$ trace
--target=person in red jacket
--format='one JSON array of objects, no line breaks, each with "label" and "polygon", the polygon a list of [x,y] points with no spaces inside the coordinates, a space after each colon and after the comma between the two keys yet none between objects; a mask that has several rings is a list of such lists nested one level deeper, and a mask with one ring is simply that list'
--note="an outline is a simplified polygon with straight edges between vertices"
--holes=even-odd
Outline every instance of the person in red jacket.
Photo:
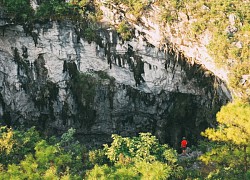
[{"label": "person in red jacket", "polygon": [[185,137],[183,137],[181,142],[182,154],[182,155],[186,155],[186,151],[188,142],[187,141]]}]

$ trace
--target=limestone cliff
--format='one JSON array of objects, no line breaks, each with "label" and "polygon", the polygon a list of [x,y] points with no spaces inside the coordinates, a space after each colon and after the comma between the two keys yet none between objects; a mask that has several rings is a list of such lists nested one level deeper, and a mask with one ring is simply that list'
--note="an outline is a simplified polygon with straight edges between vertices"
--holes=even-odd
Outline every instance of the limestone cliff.
[{"label": "limestone cliff", "polygon": [[[207,69],[224,81],[229,81],[227,76],[228,70],[224,68],[220,67],[216,65],[213,59],[208,52],[207,47],[212,37],[212,33],[207,30],[200,34],[193,34],[192,29],[192,24],[198,20],[191,15],[191,10],[187,6],[185,12],[176,10],[172,10],[175,14],[175,21],[166,23],[161,20],[162,12],[161,8],[156,1],[150,1],[148,9],[142,12],[138,18],[130,12],[130,8],[120,4],[114,4],[114,3],[101,0],[97,0],[101,5],[101,9],[104,15],[103,22],[108,23],[113,26],[117,26],[123,21],[129,22],[136,32],[135,37],[143,33],[145,38],[149,43],[162,50],[169,50],[169,47],[175,51],[183,53],[190,63],[193,64],[194,63],[202,65],[206,69]],[[230,24],[232,20],[231,20],[229,16],[228,23]],[[168,4],[167,2],[164,3]]]},{"label": "limestone cliff", "polygon": [[56,22],[52,21],[44,24],[35,24],[31,34],[27,34],[22,26],[3,23],[1,27],[0,46],[0,117],[1,123],[17,127],[26,127],[35,126],[48,135],[61,133],[72,127],[76,129],[78,138],[89,145],[99,145],[105,142],[109,142],[112,134],[116,133],[126,136],[135,135],[140,132],[151,132],[159,138],[161,142],[168,143],[177,147],[180,137],[184,135],[188,137],[191,142],[196,142],[201,130],[214,123],[216,111],[230,99],[230,93],[222,80],[206,69],[201,64],[191,63],[182,52],[175,51],[170,47],[166,50],[156,47],[146,39],[147,35],[143,32],[128,42],[121,41],[114,30],[99,28],[99,42],[88,42],[78,36],[77,31],[77,26],[70,21]]}]

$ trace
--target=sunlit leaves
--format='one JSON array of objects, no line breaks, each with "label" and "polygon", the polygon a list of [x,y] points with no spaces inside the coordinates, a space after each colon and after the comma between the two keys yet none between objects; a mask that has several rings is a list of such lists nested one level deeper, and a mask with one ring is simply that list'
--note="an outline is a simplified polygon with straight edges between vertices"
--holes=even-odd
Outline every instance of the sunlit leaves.
[{"label": "sunlit leaves", "polygon": [[141,178],[141,179],[146,180],[152,180],[163,179],[167,179],[171,174],[171,167],[164,163],[157,161],[151,163],[144,161],[140,161],[135,163],[135,167],[140,174],[142,175]]},{"label": "sunlit leaves", "polygon": [[[116,135],[112,135],[113,141],[110,147],[109,148],[106,144],[104,150],[105,150],[108,157],[112,162],[117,162],[119,159],[120,154],[123,154],[125,157],[134,158],[139,161],[144,160],[148,162],[154,161],[156,160],[165,161],[168,159],[165,159],[164,154],[166,155],[168,151],[168,147],[165,145],[160,145],[158,141],[155,136],[151,136],[151,134],[149,133],[140,133],[139,137],[128,138],[124,138],[120,136]],[[176,155],[174,151],[169,152],[172,156],[172,160],[170,161],[174,161],[175,158],[176,160]]]},{"label": "sunlit leaves", "polygon": [[[88,171],[87,176],[88,179],[147,179],[165,179],[171,176],[175,177],[174,176],[181,170],[176,163],[177,161],[177,155],[175,151],[171,149],[166,145],[161,145],[156,138],[149,133],[140,133],[138,137],[122,137],[116,134],[112,135],[113,141],[110,146],[106,145],[104,146],[104,150],[109,160],[113,163],[112,166],[102,165],[104,166],[95,166],[92,170]],[[90,156],[94,157],[94,151]]]},{"label": "sunlit leaves", "polygon": [[[62,135],[62,142],[52,137],[49,143],[47,140],[41,138],[36,130],[32,128],[26,131],[19,131],[10,129],[5,127],[1,127],[0,138],[1,151],[1,158],[0,179],[47,179],[79,179],[81,173],[78,171],[83,167],[78,163],[82,164],[81,159],[77,157],[82,156],[82,147],[75,143],[72,138],[75,131],[74,129],[69,129],[69,131]],[[69,146],[66,152],[64,145],[66,144]],[[71,150],[71,146],[78,149]],[[68,167],[73,167],[72,170]],[[7,142],[8,146],[5,146]],[[5,138],[4,140],[1,138]]]},{"label": "sunlit leaves", "polygon": [[207,164],[209,163],[213,163],[215,167],[216,171],[211,172],[210,176],[213,178],[221,176],[225,178],[230,177],[236,178],[237,177],[241,178],[245,176],[247,172],[249,160],[250,152],[250,103],[240,101],[236,101],[223,107],[217,114],[218,128],[209,128],[202,134],[209,139],[214,142],[207,153],[199,158]]},{"label": "sunlit leaves", "polygon": [[122,39],[127,40],[128,40],[132,37],[132,33],[130,29],[131,29],[129,25],[124,21],[123,21],[118,25],[117,30],[117,32],[121,35]]},{"label": "sunlit leaves", "polygon": [[9,154],[12,149],[12,148],[14,144],[13,133],[12,129],[8,128],[4,126],[5,127],[0,127],[0,152],[3,156],[3,153]]},{"label": "sunlit leaves", "polygon": [[250,106],[248,103],[238,102],[234,102],[236,103],[231,103],[226,106],[222,107],[221,111],[217,114],[217,120],[219,124],[218,128],[216,129],[207,129],[204,134],[205,136],[214,141],[222,141],[227,142],[229,141],[237,145],[248,145],[250,141]]}]

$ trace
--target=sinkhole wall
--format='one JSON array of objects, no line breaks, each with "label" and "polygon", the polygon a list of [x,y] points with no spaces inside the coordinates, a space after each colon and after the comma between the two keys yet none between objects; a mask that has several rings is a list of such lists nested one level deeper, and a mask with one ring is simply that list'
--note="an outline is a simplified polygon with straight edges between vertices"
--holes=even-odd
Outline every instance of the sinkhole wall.
[{"label": "sinkhole wall", "polygon": [[175,50],[170,46],[165,50],[155,47],[143,38],[144,34],[140,34],[129,42],[125,42],[120,39],[116,32],[110,29],[100,28],[96,42],[85,41],[83,37],[79,37],[78,26],[69,21],[34,24],[32,36],[26,33],[21,25],[2,25],[0,31],[5,32],[0,35],[0,121],[2,125],[27,128],[35,126],[47,135],[60,135],[71,127],[76,129],[76,137],[90,147],[98,146],[111,141],[111,134],[119,134],[123,136],[134,136],[141,132],[150,132],[158,137],[162,143],[167,143],[174,147],[178,147],[182,136],[186,136],[191,144],[195,144],[200,137],[200,132],[209,126],[214,126],[216,112],[231,99],[230,93],[227,88],[225,83],[201,65],[191,63],[183,54]]}]

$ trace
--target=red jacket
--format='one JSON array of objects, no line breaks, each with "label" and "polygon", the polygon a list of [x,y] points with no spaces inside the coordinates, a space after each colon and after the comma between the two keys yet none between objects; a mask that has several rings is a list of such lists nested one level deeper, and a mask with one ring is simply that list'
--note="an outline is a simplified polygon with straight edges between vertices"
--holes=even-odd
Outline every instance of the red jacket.
[{"label": "red jacket", "polygon": [[187,139],[186,141],[185,139],[181,141],[181,147],[186,147],[187,145]]}]

